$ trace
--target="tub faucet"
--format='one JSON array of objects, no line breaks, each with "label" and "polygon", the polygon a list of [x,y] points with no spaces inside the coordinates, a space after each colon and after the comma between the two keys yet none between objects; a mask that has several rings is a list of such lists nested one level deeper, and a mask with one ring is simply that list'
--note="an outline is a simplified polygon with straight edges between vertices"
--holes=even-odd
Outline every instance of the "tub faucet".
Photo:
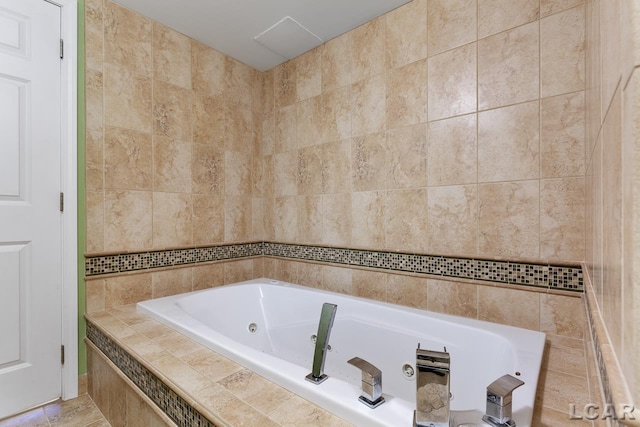
[{"label": "tub faucet", "polygon": [[382,372],[377,367],[365,360],[358,357],[354,357],[346,362],[356,367],[362,371],[361,390],[360,402],[373,409],[385,402],[385,399],[382,395]]},{"label": "tub faucet", "polygon": [[328,348],[328,343],[331,330],[334,320],[337,308],[337,305],[328,303],[324,303],[321,312],[315,346],[314,356],[312,368],[312,372],[305,377],[306,380],[315,384],[319,384],[326,380],[329,377],[323,373],[326,356]]},{"label": "tub faucet", "polygon": [[417,378],[416,383],[416,407],[413,424],[414,427],[449,427],[450,415],[450,355],[446,350],[442,352],[438,351],[422,350],[418,344],[416,355]]},{"label": "tub faucet", "polygon": [[495,427],[515,427],[516,425],[512,418],[512,392],[517,388],[523,385],[524,382],[508,374],[501,377],[492,383],[487,388],[486,416],[485,414],[482,420]]}]

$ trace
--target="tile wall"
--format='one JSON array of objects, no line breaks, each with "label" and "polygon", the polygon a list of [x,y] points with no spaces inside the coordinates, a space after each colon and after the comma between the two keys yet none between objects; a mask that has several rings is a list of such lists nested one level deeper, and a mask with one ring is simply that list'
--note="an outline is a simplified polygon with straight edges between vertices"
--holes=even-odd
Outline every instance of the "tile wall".
[{"label": "tile wall", "polygon": [[639,203],[638,149],[640,102],[640,77],[636,68],[640,63],[640,8],[637,2],[622,0],[589,0],[586,4],[587,85],[586,94],[586,208],[587,231],[586,235],[587,295],[594,297],[590,303],[595,321],[603,322],[604,330],[599,335],[601,350],[610,350],[611,358],[606,364],[610,376],[611,370],[618,372],[615,383],[621,383],[614,392],[624,396],[629,393],[626,399],[640,402],[640,358],[637,350],[640,345],[640,289],[638,283],[637,268],[640,264],[640,243],[638,229]]},{"label": "tile wall", "polygon": [[585,65],[584,32],[585,7],[582,1],[556,1],[415,0],[266,73],[262,135],[262,166],[254,183],[264,196],[262,207],[264,222],[256,227],[256,238],[275,241],[458,255],[580,261],[584,258],[584,113]]},{"label": "tile wall", "polygon": [[[86,0],[87,246],[88,255],[147,251],[234,242],[265,241],[546,263],[584,260],[585,254],[585,6],[583,0],[416,0],[263,74],[108,0]],[[94,312],[142,300],[266,275],[366,297],[545,331],[550,335],[549,347],[561,349],[548,355],[537,414],[550,422],[567,416],[562,386],[563,360],[573,353],[578,366],[568,378],[577,394],[589,388],[584,366],[582,298],[577,294],[469,281],[452,281],[265,257],[87,278],[87,311]]]},{"label": "tile wall", "polygon": [[252,207],[255,200],[252,185],[252,165],[259,157],[259,135],[262,121],[261,114],[262,74],[255,70],[158,23],[108,0],[86,0],[86,99],[87,143],[86,150],[87,252],[134,251],[248,240],[252,238]]}]

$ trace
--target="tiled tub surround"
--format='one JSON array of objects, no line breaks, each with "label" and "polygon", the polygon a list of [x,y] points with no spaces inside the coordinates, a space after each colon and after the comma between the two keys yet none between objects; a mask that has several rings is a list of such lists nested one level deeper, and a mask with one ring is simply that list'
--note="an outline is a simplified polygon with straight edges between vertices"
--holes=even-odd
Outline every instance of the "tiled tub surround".
[{"label": "tiled tub surround", "polygon": [[[213,422],[223,420],[231,426],[243,425],[282,426],[314,425],[319,427],[348,425],[341,420],[312,404],[296,396],[148,317],[136,311],[134,305],[113,308],[106,311],[87,314],[89,330],[98,331],[110,340],[107,353],[112,352],[118,357],[112,362],[125,372],[130,369],[124,351],[166,384],[194,408]],[[587,426],[591,424],[584,421],[568,421],[568,405],[575,402],[577,407],[583,407],[585,402],[590,401],[583,340],[566,334],[566,328],[556,326],[557,334],[547,333],[547,343],[539,382],[533,425],[542,427],[575,426]],[[570,297],[560,303],[562,311],[573,322],[582,325],[582,302],[580,298]],[[99,398],[96,403],[105,404]],[[90,339],[96,336],[89,332]],[[111,392],[117,395],[122,390]]]},{"label": "tiled tub surround", "polygon": [[[178,426],[257,426],[266,427],[310,425],[321,427],[345,427],[349,424],[303,399],[245,369],[241,366],[174,331],[145,315],[136,312],[135,306],[131,305],[104,312],[87,315],[88,329],[87,338],[144,393],[161,408],[166,409],[168,417]],[[97,404],[101,406],[101,399],[95,399]]]},{"label": "tiled tub surround", "polygon": [[[584,105],[584,5],[582,0],[507,1],[465,0],[417,0],[263,74],[108,0],[86,0],[87,193],[87,252],[140,253],[170,248],[265,240],[314,246],[356,247],[381,252],[460,254],[465,259],[491,258],[579,260],[584,259]],[[87,307],[91,311],[197,288],[266,276],[407,304],[541,330],[559,337],[549,354],[550,373],[544,404],[548,425],[562,425],[572,390],[586,390],[583,368],[567,370],[566,360],[582,364],[582,331],[566,322],[562,308],[574,315],[580,296],[552,289],[466,279],[426,278],[417,274],[258,256],[254,258],[192,264],[89,277]],[[517,305],[520,317],[499,310],[506,303]],[[569,393],[553,392],[566,384],[573,384]]]}]

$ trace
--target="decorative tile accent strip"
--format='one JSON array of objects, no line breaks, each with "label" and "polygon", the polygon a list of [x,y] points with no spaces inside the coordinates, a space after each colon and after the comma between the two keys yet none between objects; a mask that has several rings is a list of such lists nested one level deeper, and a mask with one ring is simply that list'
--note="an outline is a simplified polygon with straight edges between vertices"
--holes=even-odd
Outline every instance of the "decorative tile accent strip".
[{"label": "decorative tile accent strip", "polygon": [[103,353],[144,393],[174,422],[181,427],[213,427],[213,424],[178,395],[132,356],[119,346],[88,320],[86,334],[89,340]]},{"label": "decorative tile accent strip", "polygon": [[445,277],[469,279],[578,292],[583,292],[583,279],[581,266],[562,266],[469,258],[459,258],[416,254],[303,245],[269,242],[254,242],[252,243],[223,245],[197,248],[87,257],[86,262],[86,275],[90,276],[212,261],[230,260],[263,255],[303,260],[426,274]]}]

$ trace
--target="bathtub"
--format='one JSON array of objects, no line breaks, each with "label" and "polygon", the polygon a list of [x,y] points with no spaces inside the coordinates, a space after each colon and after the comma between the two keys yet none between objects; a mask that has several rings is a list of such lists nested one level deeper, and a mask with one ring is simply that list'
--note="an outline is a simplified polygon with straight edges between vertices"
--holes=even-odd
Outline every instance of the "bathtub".
[{"label": "bathtub", "polygon": [[[486,405],[486,386],[504,374],[517,375],[525,384],[513,392],[513,417],[519,427],[531,426],[536,389],[545,340],[543,333],[357,298],[268,279],[258,279],[226,286],[146,301],[137,304],[137,309],[170,326],[195,340],[293,392],[358,426],[411,426],[415,407],[416,378],[406,375],[407,365],[415,369],[415,353],[418,342],[422,349],[442,351],[445,346],[451,357],[451,425],[483,425],[480,420]],[[326,357],[325,372],[330,378],[320,385],[312,384],[304,379],[311,370],[314,348],[311,336],[316,334],[322,305],[326,302],[337,304],[337,311],[329,342],[331,349]],[[387,402],[375,409],[371,409],[357,401],[360,394],[361,372],[346,361],[356,356],[366,360],[382,370],[383,394]]]}]

